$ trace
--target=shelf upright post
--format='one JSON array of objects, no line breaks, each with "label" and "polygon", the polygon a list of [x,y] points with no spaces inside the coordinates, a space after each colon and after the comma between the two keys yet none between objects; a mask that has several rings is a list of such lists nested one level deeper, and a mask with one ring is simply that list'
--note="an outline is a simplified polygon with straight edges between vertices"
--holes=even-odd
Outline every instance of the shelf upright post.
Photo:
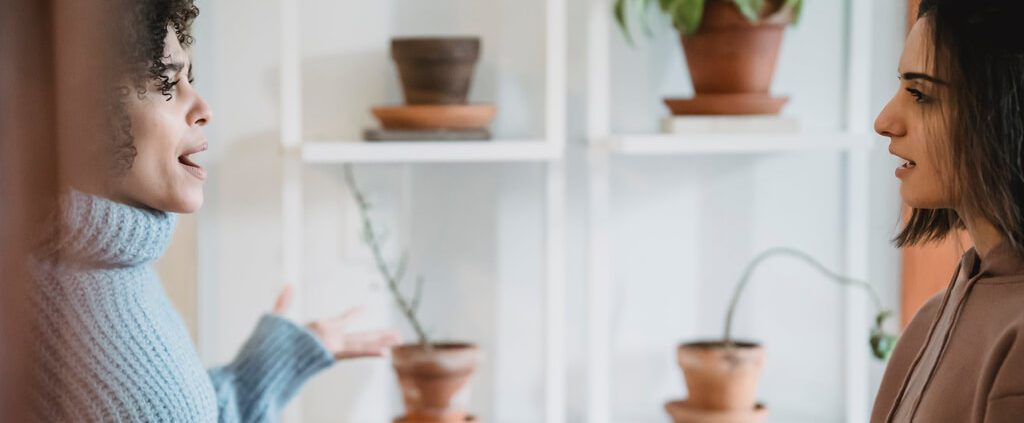
[{"label": "shelf upright post", "polygon": [[[871,57],[873,1],[850,0],[848,4],[848,16],[846,133],[862,134],[862,142],[871,142],[870,129]],[[849,422],[868,421],[870,402],[868,377],[870,369],[868,351],[869,318],[866,298],[857,290],[847,287],[844,295],[845,327],[845,402],[846,406],[845,419]],[[847,275],[867,281],[868,272],[869,184],[869,148],[853,148],[847,151],[844,168],[845,172],[845,205],[841,209],[846,217],[845,252],[845,266]]]},{"label": "shelf upright post", "polygon": [[[282,282],[293,284],[294,290],[291,312],[293,319],[302,315],[302,222],[303,208],[301,143],[302,139],[301,116],[301,81],[299,7],[299,0],[280,0],[281,36],[280,65],[280,141],[283,155],[281,192],[282,246]],[[302,420],[301,397],[298,397],[286,410],[284,418],[286,422],[298,422]]]},{"label": "shelf upright post", "polygon": [[[563,423],[567,421],[566,410],[566,351],[565,347],[566,329],[566,239],[565,234],[566,212],[566,176],[563,153],[552,155],[560,159],[550,159],[545,162],[546,183],[545,232],[546,253],[545,316],[545,385],[546,389],[545,418],[546,423]],[[567,14],[567,0],[549,0],[544,2],[546,7],[545,114],[545,138],[549,148],[564,153],[566,142]]]},{"label": "shelf upright post", "polygon": [[589,0],[587,27],[587,91],[588,189],[588,223],[586,305],[587,326],[586,397],[586,421],[590,423],[609,423],[611,419],[611,328],[610,297],[612,278],[610,235],[610,153],[606,147],[598,144],[609,137],[611,132],[610,93],[610,54],[609,37],[613,28],[610,21],[611,5],[607,0]]}]

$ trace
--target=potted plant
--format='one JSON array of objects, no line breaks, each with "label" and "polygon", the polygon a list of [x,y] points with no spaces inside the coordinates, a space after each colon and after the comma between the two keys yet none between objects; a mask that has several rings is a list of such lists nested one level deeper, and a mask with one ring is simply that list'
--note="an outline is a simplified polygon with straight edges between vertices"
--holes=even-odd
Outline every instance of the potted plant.
[{"label": "potted plant", "polygon": [[398,346],[392,349],[392,359],[401,389],[407,414],[395,420],[402,423],[458,423],[474,421],[467,411],[470,394],[470,382],[479,361],[479,350],[475,344],[460,342],[434,342],[430,340],[417,314],[422,296],[423,278],[417,278],[412,295],[408,298],[400,288],[405,279],[408,260],[408,255],[404,253],[397,266],[392,266],[384,257],[380,235],[370,216],[370,205],[365,194],[360,189],[351,166],[346,166],[344,171],[346,181],[353,199],[360,211],[364,241],[370,250],[377,268],[400,311],[417,335],[417,342]]},{"label": "potted plant", "polygon": [[391,43],[391,55],[396,63],[401,81],[406,104],[466,104],[476,62],[479,57],[481,43],[478,37],[413,37],[393,39]]},{"label": "potted plant", "polygon": [[682,401],[674,401],[666,404],[666,410],[678,421],[717,421],[726,416],[732,416],[734,421],[759,421],[767,412],[764,405],[756,403],[757,386],[764,363],[764,349],[759,343],[737,341],[732,336],[732,323],[739,300],[753,273],[759,265],[768,259],[779,256],[788,256],[803,261],[835,282],[864,289],[869,295],[877,310],[868,342],[874,357],[879,360],[886,360],[894,347],[898,337],[886,332],[882,327],[892,312],[883,308],[879,297],[870,284],[843,276],[831,271],[808,254],[789,248],[774,248],[761,253],[747,266],[732,296],[725,319],[725,328],[722,340],[693,342],[680,345],[677,351],[678,363],[683,371],[689,397]]},{"label": "potted plant", "polygon": [[615,0],[614,13],[618,25],[631,43],[632,37],[629,22],[637,19],[649,33],[648,10],[655,2],[664,14],[668,15],[679,33],[696,96],[692,99],[666,99],[674,114],[752,114],[777,113],[786,102],[786,98],[773,98],[769,92],[785,27],[799,21],[804,0]]}]

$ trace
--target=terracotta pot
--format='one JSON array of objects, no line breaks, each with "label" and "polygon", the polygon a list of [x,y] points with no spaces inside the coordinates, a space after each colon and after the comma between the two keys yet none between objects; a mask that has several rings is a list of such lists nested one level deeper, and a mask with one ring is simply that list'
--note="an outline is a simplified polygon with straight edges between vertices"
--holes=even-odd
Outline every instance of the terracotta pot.
[{"label": "terracotta pot", "polygon": [[480,38],[470,38],[401,38],[393,39],[391,45],[391,54],[396,63],[401,81],[406,104],[466,104],[475,66],[479,56],[480,46]]},{"label": "terracotta pot", "polygon": [[[696,94],[768,93],[774,73],[784,31],[791,19],[788,13],[767,14],[761,21],[751,24],[731,1],[709,0],[706,4],[701,26],[695,34],[681,36],[684,52]],[[777,10],[777,2],[768,1],[768,8]]]},{"label": "terracotta pot", "polygon": [[762,404],[757,404],[754,409],[738,411],[721,411],[705,410],[694,407],[686,400],[672,401],[665,404],[665,409],[675,423],[760,423],[766,419],[768,412],[767,408]]},{"label": "terracotta pot", "polygon": [[428,352],[419,345],[403,345],[392,349],[393,366],[397,373],[407,413],[400,421],[417,422],[461,422],[469,420],[467,409],[470,396],[470,380],[477,366],[479,353],[477,346],[470,344],[447,343],[434,345],[433,350]]},{"label": "terracotta pot", "polygon": [[764,365],[764,351],[760,344],[737,342],[728,348],[721,342],[697,342],[681,345],[678,349],[678,362],[683,371],[688,392],[688,402],[694,408],[705,410],[728,411],[747,411],[755,409],[758,382]]}]

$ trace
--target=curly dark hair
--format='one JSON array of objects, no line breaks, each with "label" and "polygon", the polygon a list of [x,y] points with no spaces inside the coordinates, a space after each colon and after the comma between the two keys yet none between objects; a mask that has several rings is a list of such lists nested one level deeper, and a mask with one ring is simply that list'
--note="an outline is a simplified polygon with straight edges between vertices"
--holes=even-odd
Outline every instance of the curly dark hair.
[{"label": "curly dark hair", "polygon": [[[115,171],[121,173],[130,170],[137,153],[134,143],[134,136],[127,104],[128,96],[133,93],[141,100],[151,88],[156,88],[169,102],[173,97],[172,90],[180,81],[171,79],[166,75],[167,67],[164,61],[165,40],[169,29],[173,30],[179,42],[186,48],[195,42],[191,32],[192,24],[200,12],[193,0],[127,0],[118,2],[119,9],[118,43],[115,47],[117,83],[111,91],[110,112],[111,120],[109,128],[113,138],[113,155],[115,162]],[[191,70],[189,76],[191,82]]]}]

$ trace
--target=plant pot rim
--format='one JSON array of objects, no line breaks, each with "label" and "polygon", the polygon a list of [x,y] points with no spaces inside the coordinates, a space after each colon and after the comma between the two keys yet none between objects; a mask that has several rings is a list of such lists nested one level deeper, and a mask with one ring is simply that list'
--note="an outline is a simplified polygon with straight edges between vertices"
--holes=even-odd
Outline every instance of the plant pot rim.
[{"label": "plant pot rim", "polygon": [[406,62],[452,62],[456,63],[465,62],[476,62],[479,58],[482,42],[479,37],[406,37],[402,38],[392,38],[391,43],[391,57],[399,63]]},{"label": "plant pot rim", "polygon": [[[699,341],[694,341],[683,343],[678,346],[678,349],[693,349],[704,350],[725,349],[726,345],[724,340],[697,340]],[[760,342],[741,340],[733,340],[732,343],[733,348],[744,349],[760,349],[764,347]]]},{"label": "plant pot rim", "polygon": [[[452,351],[475,350],[479,350],[479,346],[476,343],[451,341],[445,341],[441,342],[433,342],[430,344],[435,351]],[[422,345],[418,343],[406,343],[391,348],[394,350],[402,351],[417,350],[422,349]]]},{"label": "plant pot rim", "polygon": [[420,43],[449,42],[464,42],[475,43],[480,42],[481,38],[478,36],[405,36],[403,37],[395,37],[391,39],[391,43]]}]

